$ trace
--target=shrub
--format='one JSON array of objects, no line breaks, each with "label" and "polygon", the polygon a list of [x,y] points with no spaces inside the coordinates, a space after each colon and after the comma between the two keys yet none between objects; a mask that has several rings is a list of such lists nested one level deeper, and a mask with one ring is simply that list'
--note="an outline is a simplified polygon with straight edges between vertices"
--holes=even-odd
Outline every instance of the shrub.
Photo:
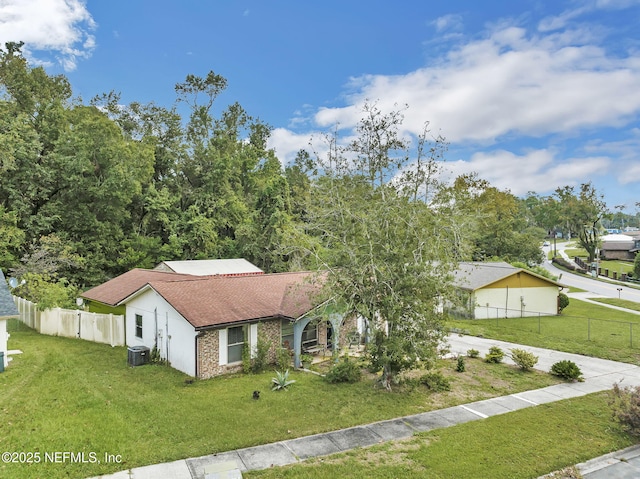
[{"label": "shrub", "polygon": [[464,356],[459,356],[457,357],[456,370],[458,372],[465,372],[466,369],[465,364]]},{"label": "shrub", "polygon": [[160,350],[156,347],[158,346],[154,346],[151,350],[150,352],[149,359],[150,363],[155,364],[164,365],[166,364],[166,360],[161,357],[161,355]]},{"label": "shrub", "polygon": [[272,378],[272,384],[273,382],[272,390],[286,390],[292,384],[297,381],[288,379],[289,375],[289,370],[283,371],[285,372],[276,371],[276,377]]},{"label": "shrub", "polygon": [[435,372],[427,373],[420,377],[419,383],[425,386],[432,391],[436,392],[449,391],[451,388],[449,379],[445,377],[438,371]]},{"label": "shrub", "polygon": [[346,355],[343,359],[334,364],[328,372],[325,377],[326,380],[331,383],[355,383],[361,380],[361,370],[355,361],[351,361]]},{"label": "shrub", "polygon": [[568,306],[569,306],[569,298],[566,294],[562,293],[559,293],[558,298],[558,314],[562,313],[563,310]]},{"label": "shrub", "polygon": [[640,438],[640,386],[620,388],[619,384],[615,383],[611,392],[610,390],[609,404],[612,409],[613,418],[630,434]]},{"label": "shrub", "polygon": [[242,367],[244,373],[259,373],[265,371],[268,365],[268,354],[270,349],[271,343],[260,335],[258,335],[258,339],[256,344],[254,357],[251,357],[251,351],[248,342],[245,341],[242,351]]},{"label": "shrub", "polygon": [[301,364],[304,366],[302,367],[306,367],[312,364],[313,360],[313,356],[309,354],[301,354],[300,358]]},{"label": "shrub", "polygon": [[563,360],[553,364],[551,368],[551,373],[564,379],[574,381],[581,381],[583,380],[581,371],[577,365],[573,362],[569,360]]},{"label": "shrub", "polygon": [[291,365],[291,354],[289,349],[285,348],[278,348],[276,355],[276,367],[280,370],[284,370],[288,369]]},{"label": "shrub", "polygon": [[266,370],[269,363],[268,360],[268,354],[272,343],[260,335],[258,335],[258,340],[257,340],[255,356],[251,361],[251,372],[256,373],[262,372]]},{"label": "shrub", "polygon": [[478,350],[474,349],[471,349],[467,350],[467,356],[470,358],[478,358],[480,354]]},{"label": "shrub", "polygon": [[501,348],[496,346],[492,346],[489,351],[485,356],[485,361],[488,363],[501,363],[504,358],[504,353]]},{"label": "shrub", "polygon": [[532,369],[537,363],[539,358],[532,353],[528,351],[521,349],[513,348],[515,349],[511,349],[511,358],[517,366],[521,369],[525,371]]}]

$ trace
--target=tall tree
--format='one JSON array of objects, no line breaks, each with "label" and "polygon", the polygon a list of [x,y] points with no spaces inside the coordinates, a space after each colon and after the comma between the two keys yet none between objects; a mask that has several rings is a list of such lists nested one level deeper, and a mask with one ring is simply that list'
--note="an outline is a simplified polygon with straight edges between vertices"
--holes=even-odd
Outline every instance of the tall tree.
[{"label": "tall tree", "polygon": [[[357,131],[357,138],[346,146],[340,146],[337,136],[330,137],[327,155],[315,158],[317,175],[313,180],[305,226],[306,242],[299,241],[328,273],[326,292],[338,302],[367,320],[372,340],[367,348],[372,367],[383,371],[382,382],[389,389],[400,372],[421,362],[427,364],[434,359],[438,345],[443,336],[442,317],[437,311],[438,302],[448,295],[448,274],[454,266],[458,245],[450,227],[456,220],[440,214],[425,202],[428,186],[433,186],[433,157],[410,158],[410,146],[399,134],[403,119],[401,112],[382,113],[375,105],[365,105]],[[445,146],[441,137],[432,141],[432,152],[438,152]],[[423,152],[430,149],[417,148]]]},{"label": "tall tree", "polygon": [[556,189],[555,195],[560,205],[560,218],[568,236],[577,235],[580,245],[587,251],[590,263],[595,260],[600,241],[601,220],[608,212],[603,196],[597,192],[594,186],[590,182],[581,185],[577,193],[572,185]]}]

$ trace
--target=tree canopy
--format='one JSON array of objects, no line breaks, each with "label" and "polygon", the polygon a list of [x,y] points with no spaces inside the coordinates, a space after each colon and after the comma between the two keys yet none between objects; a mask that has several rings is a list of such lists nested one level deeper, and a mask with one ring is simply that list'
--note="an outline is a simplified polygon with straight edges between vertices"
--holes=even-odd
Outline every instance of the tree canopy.
[{"label": "tree canopy", "polygon": [[[50,75],[40,66],[31,66],[21,53],[21,43],[8,43],[0,52],[0,265],[15,275],[38,275],[39,284],[87,288],[136,267],[151,267],[164,260],[244,257],[268,272],[325,268],[331,272],[331,286],[344,303],[374,324],[385,324],[390,337],[415,334],[438,330],[440,318],[430,311],[446,292],[446,276],[457,260],[504,260],[535,264],[543,260],[538,246],[547,231],[555,229],[578,235],[588,252],[594,251],[602,221],[609,218],[604,202],[591,184],[559,188],[554,195],[541,197],[533,193],[523,200],[473,175],[460,176],[451,184],[443,183],[439,171],[447,146],[442,137],[430,135],[427,123],[423,134],[416,138],[402,136],[403,109],[384,113],[372,104],[365,105],[361,121],[349,139],[328,133],[320,153],[302,150],[293,164],[283,165],[267,144],[272,128],[237,104],[218,105],[228,80],[212,71],[203,76],[191,74],[175,86],[176,102],[170,106],[137,103],[122,104],[119,92],[107,92],[86,102],[73,96],[71,85],[64,75]],[[392,371],[391,353],[381,346],[377,353],[380,366]],[[405,343],[402,357],[427,358],[430,354]],[[619,215],[610,220],[630,224],[634,217]],[[433,322],[423,332],[418,316]]]}]

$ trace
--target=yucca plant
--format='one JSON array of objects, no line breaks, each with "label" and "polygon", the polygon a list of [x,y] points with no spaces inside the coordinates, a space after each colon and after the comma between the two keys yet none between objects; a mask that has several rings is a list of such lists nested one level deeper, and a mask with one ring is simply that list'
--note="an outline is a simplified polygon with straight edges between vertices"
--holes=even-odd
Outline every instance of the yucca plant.
[{"label": "yucca plant", "polygon": [[288,368],[285,372],[276,371],[276,377],[272,378],[272,384],[273,382],[272,390],[285,390],[292,384],[297,381],[288,379],[289,377],[289,372]]}]

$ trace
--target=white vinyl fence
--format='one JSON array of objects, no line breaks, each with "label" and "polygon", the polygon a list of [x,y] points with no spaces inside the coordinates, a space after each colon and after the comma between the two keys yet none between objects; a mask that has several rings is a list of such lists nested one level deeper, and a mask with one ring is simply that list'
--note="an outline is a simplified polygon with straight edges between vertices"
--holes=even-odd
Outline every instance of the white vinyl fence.
[{"label": "white vinyl fence", "polygon": [[22,298],[13,296],[15,303],[20,313],[20,320],[26,325],[43,334],[58,336],[78,338],[90,341],[109,344],[113,346],[125,346],[125,333],[124,316],[120,315],[94,313],[78,310],[69,310],[57,308],[39,311],[35,304]]}]

